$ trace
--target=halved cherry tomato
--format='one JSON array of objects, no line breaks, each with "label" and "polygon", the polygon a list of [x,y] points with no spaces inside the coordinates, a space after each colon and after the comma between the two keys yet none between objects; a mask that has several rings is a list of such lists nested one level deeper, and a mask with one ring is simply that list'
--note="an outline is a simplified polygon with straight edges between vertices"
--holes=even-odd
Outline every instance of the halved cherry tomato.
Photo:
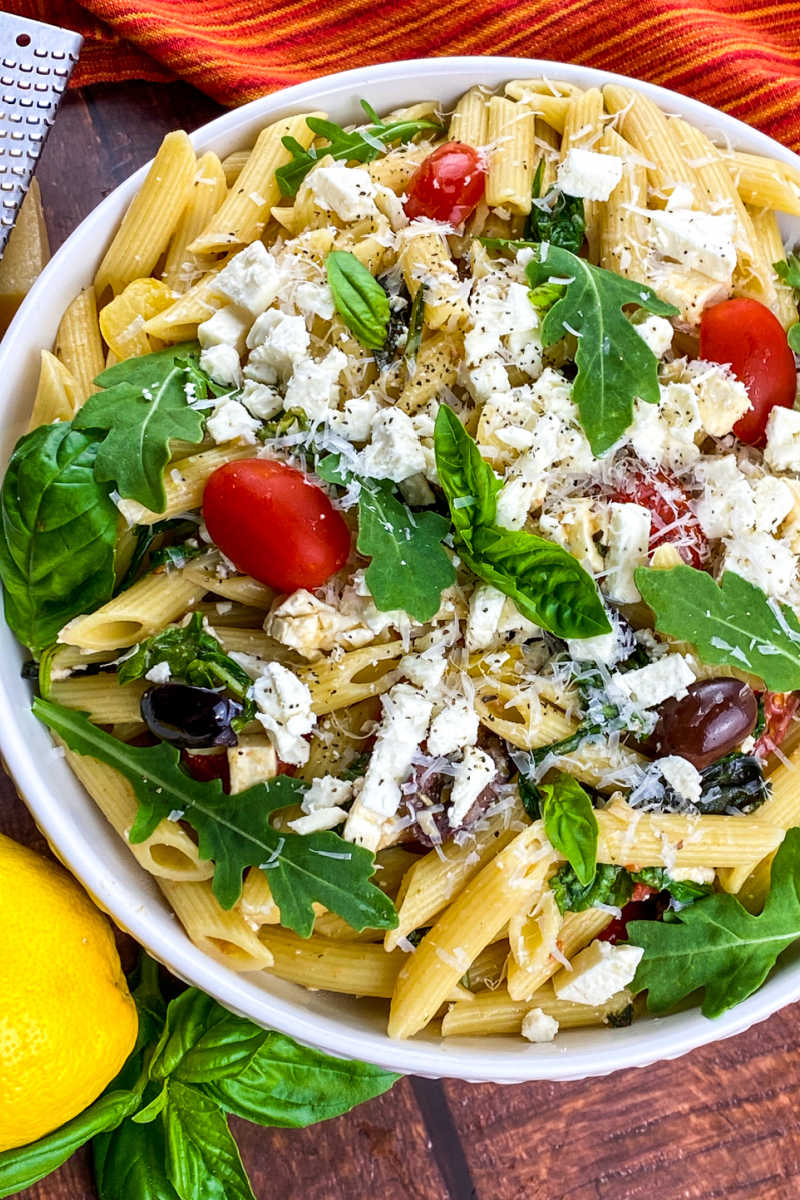
[{"label": "halved cherry tomato", "polygon": [[752,299],[740,298],[725,301],[705,309],[702,315],[700,330],[700,354],[703,359],[718,363],[730,364],[733,374],[746,385],[752,407],[734,425],[733,432],[742,441],[752,445],[763,445],[769,412],[776,406],[793,407],[797,389],[797,376],[794,357],[782,325],[766,306]]},{"label": "halved cherry tomato", "polygon": [[708,559],[709,553],[708,541],[697,517],[691,508],[687,494],[675,476],[664,468],[651,468],[634,457],[626,457],[621,464],[608,497],[611,501],[634,503],[649,509],[651,514],[650,552],[663,543],[674,544],[685,562],[694,567],[702,567]]},{"label": "halved cherry tomato", "polygon": [[318,587],[345,564],[350,550],[350,532],[344,520],[324,492],[299,471],[276,461],[264,459],[247,459],[224,464],[211,475],[206,485],[203,498],[203,515],[211,538],[238,569],[265,584],[284,592]]},{"label": "halved cherry tomato", "polygon": [[471,146],[458,142],[448,142],[439,147],[420,164],[408,184],[404,210],[410,221],[420,216],[459,226],[470,216],[484,195],[486,167],[482,156]]},{"label": "halved cherry tomato", "polygon": [[225,751],[207,754],[181,750],[181,762],[193,779],[202,782],[207,782],[217,779],[221,780],[224,792],[230,792],[230,777],[228,757]]}]

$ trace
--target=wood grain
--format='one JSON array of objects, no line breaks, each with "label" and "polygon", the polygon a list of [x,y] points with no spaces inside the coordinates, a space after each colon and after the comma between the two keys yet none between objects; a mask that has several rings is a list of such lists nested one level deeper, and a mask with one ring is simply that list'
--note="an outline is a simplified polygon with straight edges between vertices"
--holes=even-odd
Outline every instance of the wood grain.
[{"label": "wood grain", "polygon": [[[800,1195],[800,1067],[796,1048],[799,1013],[796,1005],[740,1037],[705,1048],[675,1062],[579,1083],[497,1086],[404,1079],[392,1092],[332,1122],[304,1131],[264,1130],[237,1120],[235,1130],[258,1200],[796,1200]],[[152,154],[164,132],[173,127],[195,128],[221,111],[214,103],[185,85],[129,84],[94,88],[67,98],[38,169],[54,248],[109,191]],[[55,1175],[20,1195],[29,1200],[95,1200],[87,1153],[79,1153]],[[45,845],[6,777],[0,776],[0,830],[41,849]]]}]

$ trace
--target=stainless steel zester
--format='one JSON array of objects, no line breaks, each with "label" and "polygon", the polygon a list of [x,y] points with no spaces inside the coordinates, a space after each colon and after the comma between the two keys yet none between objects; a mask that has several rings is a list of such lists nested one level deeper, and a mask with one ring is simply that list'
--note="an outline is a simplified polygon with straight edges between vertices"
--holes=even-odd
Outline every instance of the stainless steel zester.
[{"label": "stainless steel zester", "polygon": [[65,90],[83,40],[78,34],[56,27],[6,13],[0,12],[0,257],[3,251]]}]

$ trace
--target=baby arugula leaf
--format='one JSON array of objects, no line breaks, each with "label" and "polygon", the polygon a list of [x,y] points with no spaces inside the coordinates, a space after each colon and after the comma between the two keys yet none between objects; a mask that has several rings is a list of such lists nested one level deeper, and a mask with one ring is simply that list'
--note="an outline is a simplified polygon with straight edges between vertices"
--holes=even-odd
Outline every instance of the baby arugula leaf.
[{"label": "baby arugula leaf", "polygon": [[253,865],[267,872],[272,894],[280,909],[282,924],[306,938],[312,932],[314,900],[337,913],[355,929],[396,927],[397,916],[392,902],[369,880],[375,869],[373,854],[328,832],[303,836],[274,829],[270,823],[271,814],[300,801],[307,784],[284,774],[232,796],[224,793],[219,780],[198,783],[180,768],[180,751],[165,743],[144,747],[127,745],[92,724],[83,714],[36,697],[33,712],[75,752],[96,758],[120,771],[132,784],[140,807],[129,838],[133,844],[145,840],[172,811],[179,811],[197,834],[200,857],[215,862],[213,890],[222,907],[229,909],[240,899],[243,869]]},{"label": "baby arugula leaf", "polygon": [[725,571],[718,585],[707,572],[684,565],[661,571],[650,568],[637,568],[635,580],[645,602],[654,612],[656,630],[693,645],[704,663],[742,668],[761,678],[770,691],[787,692],[800,688],[800,624],[790,608],[768,598],[763,590],[731,571]]},{"label": "baby arugula leaf", "polygon": [[794,254],[789,254],[786,259],[773,264],[774,269],[781,280],[789,286],[800,292],[800,257]]},{"label": "baby arugula leaf", "polygon": [[538,784],[541,795],[541,812],[546,835],[554,848],[566,858],[581,884],[585,886],[591,883],[595,876],[598,837],[598,825],[590,797],[573,777],[565,773],[559,773],[551,782]]},{"label": "baby arugula leaf", "polygon": [[287,136],[282,139],[283,145],[292,155],[292,161],[276,170],[275,176],[283,195],[293,197],[307,174],[320,159],[329,156],[338,161],[366,163],[374,160],[392,144],[408,142],[424,130],[441,131],[441,123],[429,118],[384,123],[364,99],[361,104],[372,123],[368,126],[348,132],[338,125],[325,119],[312,116],[306,118],[307,125],[318,138],[327,138],[326,144],[306,149],[294,138]]},{"label": "baby arugula leaf", "polygon": [[155,512],[163,511],[166,503],[163,472],[170,458],[170,441],[180,439],[194,444],[202,440],[205,422],[202,414],[190,405],[186,389],[189,381],[195,388],[200,369],[193,365],[190,372],[181,356],[184,347],[174,347],[170,350],[121,362],[97,377],[99,382],[111,383],[105,389],[92,395],[73,419],[73,428],[106,433],[98,450],[95,465],[95,478],[101,482],[114,483],[121,496],[133,499]]},{"label": "baby arugula leaf", "polygon": [[632,985],[634,991],[648,990],[648,1010],[663,1013],[700,988],[704,989],[703,1014],[711,1019],[746,999],[761,986],[781,953],[800,937],[800,828],[789,829],[773,861],[770,889],[762,912],[758,916],[748,912],[734,895],[719,893],[704,898],[677,912],[666,913],[663,921],[632,922],[626,927],[629,941],[645,950]]},{"label": "baby arugula leaf", "polygon": [[633,421],[633,401],[638,397],[651,404],[659,401],[657,358],[622,311],[624,305],[635,305],[657,315],[672,316],[679,310],[661,300],[651,288],[598,267],[558,246],[541,244],[525,269],[532,288],[552,281],[565,285],[565,291],[547,311],[542,321],[541,332],[543,345],[551,346],[570,332],[577,337],[576,363],[578,370],[573,389],[573,397],[593,453],[599,457],[611,448]]},{"label": "baby arugula leaf", "polygon": [[23,437],[14,448],[0,494],[0,577],[3,583],[6,620],[19,639],[37,653],[55,640],[60,629],[75,615],[90,611],[110,598],[114,587],[114,555],[119,514],[109,495],[109,486],[97,482],[94,469],[99,444],[93,435],[74,431],[69,424],[60,422],[40,427]]},{"label": "baby arugula leaf", "polygon": [[440,542],[449,529],[448,519],[432,511],[412,512],[394,496],[392,484],[387,481],[363,480],[359,498],[359,525],[357,547],[360,553],[371,556],[372,560],[365,573],[365,580],[377,607],[382,611],[404,610],[418,622],[430,621],[440,607],[442,590],[452,585],[456,577],[455,568]]}]

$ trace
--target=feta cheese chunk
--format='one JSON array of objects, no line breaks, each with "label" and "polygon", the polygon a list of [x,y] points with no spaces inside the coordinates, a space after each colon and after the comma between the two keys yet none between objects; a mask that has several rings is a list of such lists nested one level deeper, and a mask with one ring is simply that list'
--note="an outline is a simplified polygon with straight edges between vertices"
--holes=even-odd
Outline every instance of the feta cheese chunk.
[{"label": "feta cheese chunk", "polygon": [[313,661],[323,653],[331,650],[338,645],[353,649],[368,644],[374,636],[371,630],[362,623],[356,615],[343,613],[338,608],[323,601],[306,589],[297,589],[273,607],[264,622],[264,629],[268,636],[295,650],[305,658]]},{"label": "feta cheese chunk", "polygon": [[800,473],[800,411],[775,405],[770,412],[766,428],[767,441],[764,457],[765,462],[773,471],[788,471]]},{"label": "feta cheese chunk", "polygon": [[547,1014],[540,1008],[533,1008],[527,1012],[523,1018],[521,1030],[522,1036],[533,1043],[543,1043],[553,1041],[559,1029],[559,1022],[553,1017]]},{"label": "feta cheese chunk", "polygon": [[606,573],[602,587],[609,598],[619,603],[635,603],[641,599],[634,577],[635,568],[647,565],[651,523],[651,516],[648,509],[637,504],[612,502],[610,506],[610,519],[608,537],[608,549],[604,564]]},{"label": "feta cheese chunk", "polygon": [[303,765],[309,759],[309,746],[303,735],[310,733],[316,722],[316,716],[312,710],[312,697],[307,685],[285,666],[276,662],[268,662],[253,685],[252,694],[258,708],[257,718],[266,731],[280,759],[292,765]]},{"label": "feta cheese chunk", "polygon": [[263,364],[274,372],[272,379],[266,378],[263,382],[274,382],[278,376],[286,378],[307,355],[310,338],[304,319],[300,316],[288,315],[277,309],[269,309],[253,323],[245,343],[251,350],[249,364]]},{"label": "feta cheese chunk", "polygon": [[369,437],[372,423],[376,416],[378,402],[375,396],[368,392],[361,396],[347,399],[341,411],[333,411],[328,414],[328,421],[331,428],[351,443],[364,443]]},{"label": "feta cheese chunk", "polygon": [[274,747],[270,745],[246,745],[241,744],[227,749],[227,756],[229,769],[231,794],[237,794],[256,784],[264,782],[275,777],[278,772],[278,762]]},{"label": "feta cheese chunk", "polygon": [[451,802],[448,811],[448,820],[451,827],[456,828],[461,825],[475,802],[483,791],[497,776],[497,768],[493,759],[484,751],[475,746],[469,746],[465,748],[462,760],[457,764],[451,794]]},{"label": "feta cheese chunk", "polygon": [[502,592],[488,584],[480,584],[474,590],[470,598],[466,634],[467,649],[471,651],[487,649],[492,645],[497,635],[497,628],[501,618],[506,598]]},{"label": "feta cheese chunk", "polygon": [[679,755],[670,755],[654,760],[653,767],[657,769],[663,779],[671,786],[681,799],[696,806],[700,798],[702,789],[702,777],[700,773],[691,762]]},{"label": "feta cheese chunk", "polygon": [[338,406],[340,390],[338,382],[341,372],[347,365],[347,357],[339,348],[332,348],[322,360],[304,359],[296,364],[286,390],[284,406],[287,410],[298,408],[305,413],[309,420],[316,423],[327,417],[330,409]]},{"label": "feta cheese chunk", "polygon": [[145,674],[145,678],[150,682],[157,684],[162,684],[168,682],[171,677],[171,669],[167,661],[162,661],[153,665]]},{"label": "feta cheese chunk", "polygon": [[613,945],[607,942],[595,940],[572,959],[570,966],[559,971],[553,979],[553,989],[558,999],[595,1007],[603,1005],[632,981],[644,952],[642,947]]},{"label": "feta cheese chunk", "polygon": [[327,283],[319,282],[303,281],[296,285],[294,296],[294,306],[305,318],[312,318],[317,316],[325,320],[331,320],[334,314],[335,308],[332,291]]},{"label": "feta cheese chunk", "polygon": [[283,408],[283,398],[277,390],[265,384],[249,379],[245,379],[238,399],[254,417],[266,420],[276,415]]},{"label": "feta cheese chunk", "polygon": [[359,454],[359,473],[370,478],[391,480],[398,483],[410,476],[424,471],[426,462],[424,450],[410,417],[403,410],[387,408],[378,412],[372,423],[370,444]]},{"label": "feta cheese chunk", "polygon": [[215,382],[235,388],[242,383],[242,372],[239,355],[235,347],[225,344],[217,344],[201,350],[199,365]]},{"label": "feta cheese chunk", "polygon": [[228,305],[219,309],[208,319],[197,325],[197,339],[203,350],[217,345],[231,345],[241,354],[244,350],[246,336],[252,322],[250,315],[244,310],[235,305]]},{"label": "feta cheese chunk", "polygon": [[404,677],[428,695],[435,693],[440,687],[447,665],[446,660],[443,655],[444,645],[440,643],[431,647],[420,654],[407,654],[400,659],[398,666]]},{"label": "feta cheese chunk", "polygon": [[452,755],[463,748],[474,746],[477,740],[479,725],[478,714],[473,705],[463,697],[457,697],[432,719],[427,741],[428,754],[435,757]]},{"label": "feta cheese chunk", "polygon": [[557,183],[561,191],[571,196],[598,201],[607,201],[622,177],[623,163],[620,157],[579,148],[571,148],[567,152],[557,171]]},{"label": "feta cheese chunk", "polygon": [[797,561],[790,547],[783,541],[767,533],[755,531],[726,540],[726,550],[723,569],[732,571],[759,587],[771,598],[784,602],[789,601],[795,583],[797,571]]},{"label": "feta cheese chunk", "polygon": [[355,781],[337,778],[330,775],[314,778],[300,803],[304,813],[312,813],[324,808],[341,807],[352,800],[355,789]]},{"label": "feta cheese chunk", "polygon": [[244,405],[230,398],[217,405],[207,422],[206,429],[218,444],[237,439],[252,445],[256,441],[255,434],[260,427],[261,422],[252,416]]},{"label": "feta cheese chunk", "polygon": [[658,359],[662,358],[672,344],[674,329],[670,321],[666,318],[648,314],[641,320],[633,322],[633,327],[652,352]]},{"label": "feta cheese chunk", "polygon": [[643,667],[627,672],[614,674],[609,685],[609,694],[618,694],[644,709],[653,708],[672,697],[681,698],[695,679],[695,673],[686,657],[676,653],[670,653]]},{"label": "feta cheese chunk", "polygon": [[651,241],[655,249],[664,257],[678,262],[688,270],[694,270],[715,281],[729,283],[737,260],[734,238],[736,223],[733,214],[714,214],[693,210],[653,210],[648,213]]},{"label": "feta cheese chunk", "polygon": [[342,221],[349,222],[377,215],[375,200],[378,188],[366,170],[359,167],[349,167],[344,164],[335,163],[327,166],[318,166],[308,175],[307,181],[316,204],[327,211],[333,211]]},{"label": "feta cheese chunk", "polygon": [[691,363],[688,371],[697,400],[698,409],[703,429],[713,437],[721,437],[731,432],[736,422],[752,407],[750,397],[744,384],[734,376],[726,366],[696,360]]},{"label": "feta cheese chunk", "polygon": [[264,311],[276,298],[281,287],[282,279],[274,258],[266,249],[262,241],[256,240],[234,256],[227,265],[221,269],[213,281],[212,290],[248,312],[253,318]]},{"label": "feta cheese chunk", "polygon": [[330,807],[322,808],[288,822],[289,828],[299,835],[307,835],[317,832],[331,830],[346,820],[347,812],[340,807],[332,806]]}]

